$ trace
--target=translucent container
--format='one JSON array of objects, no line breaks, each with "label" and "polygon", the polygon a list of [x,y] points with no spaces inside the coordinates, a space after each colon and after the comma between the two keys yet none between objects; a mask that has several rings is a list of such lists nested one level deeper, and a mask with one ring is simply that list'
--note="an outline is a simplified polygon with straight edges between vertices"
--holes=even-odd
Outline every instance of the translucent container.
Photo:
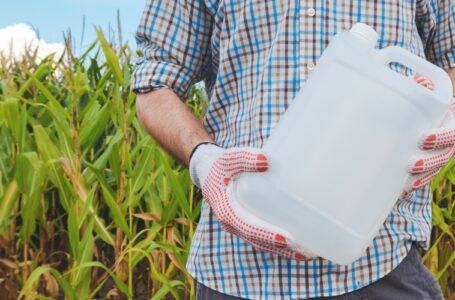
[{"label": "translucent container", "polygon": [[[280,231],[286,233],[304,249],[339,264],[349,264],[361,256],[374,238],[399,197],[408,176],[406,169],[411,156],[417,152],[417,141],[423,131],[440,125],[452,99],[452,86],[447,72],[399,47],[394,46],[379,50],[374,47],[377,41],[377,33],[370,27],[364,24],[356,24],[351,30],[334,36],[304,87],[297,95],[292,104],[272,132],[263,149],[270,159],[270,170],[264,173],[246,173],[231,182],[228,188],[228,194],[237,213],[259,226]],[[389,63],[399,63],[434,80],[434,91],[418,85],[412,78],[395,72],[389,67]]]}]

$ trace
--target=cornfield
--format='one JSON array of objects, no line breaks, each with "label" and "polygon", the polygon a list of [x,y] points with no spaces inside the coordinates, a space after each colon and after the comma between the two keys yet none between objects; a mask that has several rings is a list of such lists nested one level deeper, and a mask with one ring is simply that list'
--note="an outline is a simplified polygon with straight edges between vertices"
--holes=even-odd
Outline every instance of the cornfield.
[{"label": "cornfield", "polygon": [[[49,57],[39,62],[33,52],[14,65],[2,59],[0,68],[0,299],[193,299],[194,282],[184,267],[201,206],[201,193],[194,189],[188,171],[167,155],[141,127],[135,115],[135,96],[130,89],[131,75],[136,55],[126,44],[115,49],[99,30],[98,39],[83,53],[75,57],[68,42],[66,54],[60,58]],[[447,297],[455,297],[455,204],[453,188],[455,181],[455,162],[452,161],[433,182],[434,198],[433,208],[434,224],[432,247],[424,254],[426,264],[437,277]],[[203,90],[193,87],[188,103],[196,115],[201,116],[206,98]]]}]

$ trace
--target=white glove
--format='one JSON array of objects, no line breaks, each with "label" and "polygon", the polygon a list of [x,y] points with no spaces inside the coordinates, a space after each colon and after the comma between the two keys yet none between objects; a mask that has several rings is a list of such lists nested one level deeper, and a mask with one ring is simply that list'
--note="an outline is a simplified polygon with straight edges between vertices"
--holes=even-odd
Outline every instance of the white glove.
[{"label": "white glove", "polygon": [[254,148],[231,148],[227,150],[212,144],[199,144],[190,157],[190,173],[194,183],[202,189],[203,196],[220,222],[224,230],[238,236],[256,248],[290,258],[301,260],[308,260],[316,257],[292,241],[289,235],[279,229],[272,226],[267,226],[267,223],[261,222],[242,216],[241,212],[236,212],[232,207],[232,203],[227,194],[227,188],[230,181],[235,177],[244,172],[265,172],[268,168],[268,161],[266,155],[261,150]]},{"label": "white glove", "polygon": [[[411,176],[408,180],[405,186],[401,197],[406,198],[415,190],[429,183],[439,172],[455,155],[455,100],[453,100],[449,110],[440,128],[435,128],[425,131],[422,135],[419,142],[419,148],[425,152],[412,157],[408,165],[408,171]],[[414,78],[417,82],[433,91],[434,86],[431,80],[421,75],[417,74]]]}]

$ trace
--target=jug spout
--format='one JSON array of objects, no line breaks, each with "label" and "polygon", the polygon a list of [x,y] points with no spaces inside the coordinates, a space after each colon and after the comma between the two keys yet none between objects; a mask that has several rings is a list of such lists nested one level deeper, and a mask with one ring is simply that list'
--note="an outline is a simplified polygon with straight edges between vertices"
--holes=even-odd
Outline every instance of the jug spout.
[{"label": "jug spout", "polygon": [[357,23],[351,28],[350,33],[359,37],[365,41],[373,48],[376,44],[378,39],[378,33],[371,27],[363,23]]}]

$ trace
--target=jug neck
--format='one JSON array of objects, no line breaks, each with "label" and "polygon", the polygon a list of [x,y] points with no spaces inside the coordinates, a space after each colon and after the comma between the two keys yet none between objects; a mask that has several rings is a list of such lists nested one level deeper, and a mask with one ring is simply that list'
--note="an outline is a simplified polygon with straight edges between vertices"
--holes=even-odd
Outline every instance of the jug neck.
[{"label": "jug neck", "polygon": [[363,23],[357,23],[350,29],[349,33],[365,42],[369,44],[370,46],[375,47],[376,44],[378,39],[378,33],[371,27]]}]

